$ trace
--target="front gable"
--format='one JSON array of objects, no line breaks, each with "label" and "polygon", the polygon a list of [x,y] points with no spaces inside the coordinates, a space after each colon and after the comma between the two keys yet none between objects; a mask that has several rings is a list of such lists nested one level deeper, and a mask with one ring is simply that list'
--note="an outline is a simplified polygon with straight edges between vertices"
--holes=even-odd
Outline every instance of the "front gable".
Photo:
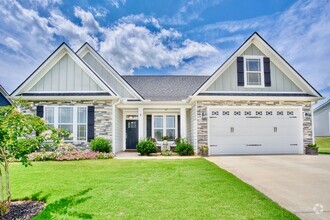
[{"label": "front gable", "polygon": [[101,57],[87,42],[75,53],[80,57],[96,72],[97,72],[100,76],[121,98],[128,99],[138,99],[142,100],[144,98],[122,78],[110,64],[105,61],[103,57]]},{"label": "front gable", "polygon": [[[208,92],[214,92],[223,91],[227,92],[232,91],[253,92],[258,91],[258,92],[262,91],[269,92],[302,92],[302,90],[291,80],[276,66],[272,60],[270,60],[271,85],[266,87],[260,88],[250,88],[243,86],[238,86],[237,79],[237,62],[233,62],[206,90]],[[239,57],[254,56],[266,57],[266,55],[252,43],[247,49],[238,55]]]},{"label": "front gable", "polygon": [[[235,94],[239,95],[256,94],[260,95],[264,94],[271,95],[273,94],[306,96],[321,97],[321,96],[296,70],[291,66],[265,41],[261,38],[259,34],[255,33],[245,41],[223,65],[219,67],[211,77],[195,92],[193,96],[218,95]],[[259,65],[258,73],[259,77],[256,82],[260,83],[256,86],[247,85],[248,69],[247,60],[253,60],[258,61]],[[260,72],[262,74],[260,78]]]},{"label": "front gable", "polygon": [[38,67],[36,71],[31,74],[12,94],[12,96],[17,96],[21,95],[26,96],[52,96],[58,94],[78,95],[81,96],[93,94],[106,94],[109,96],[117,96],[100,77],[64,43],[58,48]]}]

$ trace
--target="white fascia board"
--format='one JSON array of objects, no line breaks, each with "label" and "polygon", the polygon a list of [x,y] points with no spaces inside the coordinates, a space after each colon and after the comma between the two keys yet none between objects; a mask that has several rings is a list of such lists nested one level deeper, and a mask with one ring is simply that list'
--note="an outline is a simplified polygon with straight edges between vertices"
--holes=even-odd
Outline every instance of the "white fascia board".
[{"label": "white fascia board", "polygon": [[223,101],[238,101],[243,100],[250,101],[248,100],[255,101],[313,101],[318,100],[323,98],[317,97],[286,97],[266,96],[194,96],[190,98],[189,104],[190,104],[195,101],[216,101],[214,100]]},{"label": "white fascia board", "polygon": [[104,81],[102,81],[100,77],[88,67],[86,63],[81,60],[66,44],[62,44],[53,54],[46,59],[43,64],[41,64],[35,72],[33,72],[31,76],[21,85],[13,92],[12,96],[15,96],[25,91],[29,91],[56,63],[65,55],[68,54],[73,61],[77,63],[91,78],[105,91],[109,92],[112,96],[117,96],[107,85]]},{"label": "white fascia board", "polygon": [[146,108],[150,109],[151,108],[155,108],[160,109],[158,108],[165,109],[177,109],[182,107],[187,108],[191,108],[191,105],[185,104],[187,103],[177,102],[165,102],[167,103],[161,102],[150,102],[130,103],[125,102],[118,105],[118,108],[129,109],[141,108]]},{"label": "white fascia board", "polygon": [[119,99],[118,97],[110,96],[13,96],[10,98],[14,99],[18,100],[18,99],[30,101],[38,101],[38,100],[42,101],[46,101],[51,100],[51,101],[62,100],[115,100]]},{"label": "white fascia board", "polygon": [[37,83],[53,66],[65,55],[65,44],[63,44],[51,55],[25,80],[11,95],[11,96],[15,96],[25,91],[27,91]]},{"label": "white fascia board", "polygon": [[126,88],[131,94],[132,95],[139,99],[143,100],[143,97],[142,97],[123,79],[115,69],[103,60],[98,53],[95,52],[95,51],[89,44],[85,43],[83,47],[79,49],[76,53],[81,59],[88,53],[86,52],[90,52],[93,57],[109,72],[118,80],[120,84]]},{"label": "white fascia board", "polygon": [[312,94],[316,96],[321,97],[302,77],[298,75],[294,69],[281,57],[280,57],[278,53],[274,51],[274,49],[269,46],[265,41],[258,36],[256,36],[256,37],[253,41],[253,42],[257,48],[261,50],[266,56],[270,57],[271,61],[292,81],[303,91],[309,94]]},{"label": "white fascia board", "polygon": [[268,44],[255,33],[224,63],[220,68],[216,70],[214,74],[192,95],[196,97],[199,93],[203,92],[229,67],[232,63],[236,61],[236,57],[243,53],[252,43],[259,49],[267,56],[270,57],[272,62],[291,80],[303,91],[309,94],[312,94],[320,98],[320,96],[302,77],[298,75],[294,69],[281,57]]}]

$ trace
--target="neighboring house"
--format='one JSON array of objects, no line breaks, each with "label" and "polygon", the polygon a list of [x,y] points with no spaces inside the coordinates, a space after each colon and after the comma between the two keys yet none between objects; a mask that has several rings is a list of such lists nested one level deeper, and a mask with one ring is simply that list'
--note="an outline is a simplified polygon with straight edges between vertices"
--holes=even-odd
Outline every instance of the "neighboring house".
[{"label": "neighboring house", "polygon": [[77,52],[73,52],[65,43],[61,44],[11,95],[14,99],[19,97],[30,102],[32,107],[28,111],[45,118],[50,125],[68,130],[73,133],[73,143],[85,143],[100,135],[112,141],[113,151],[117,152],[136,148],[137,140],[153,136],[161,145],[163,136],[168,135],[170,143],[179,137],[185,138],[191,142],[196,152],[199,146],[205,145],[209,146],[211,155],[234,154],[302,154],[306,145],[313,142],[312,121],[312,103],[323,97],[262,38],[255,32],[210,77],[196,76],[121,76],[86,42]]},{"label": "neighboring house", "polygon": [[0,106],[6,106],[11,105],[11,102],[9,98],[9,95],[4,88],[0,85]]},{"label": "neighboring house", "polygon": [[314,128],[315,136],[330,136],[330,100],[328,100],[328,101],[318,107],[314,110],[313,118],[314,122]]}]

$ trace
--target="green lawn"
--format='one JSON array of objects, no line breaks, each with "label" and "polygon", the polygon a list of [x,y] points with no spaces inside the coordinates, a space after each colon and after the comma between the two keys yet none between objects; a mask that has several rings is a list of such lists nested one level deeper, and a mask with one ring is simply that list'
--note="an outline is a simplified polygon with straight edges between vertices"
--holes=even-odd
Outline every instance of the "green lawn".
[{"label": "green lawn", "polygon": [[46,208],[36,219],[143,219],[298,219],[295,215],[285,210],[252,187],[244,183],[229,173],[204,159],[189,159],[185,160],[92,160],[65,162],[34,162],[32,167],[25,168],[18,163],[11,164],[11,179],[13,199],[26,198],[37,198],[46,200],[48,204]]},{"label": "green lawn", "polygon": [[319,148],[319,153],[324,154],[330,154],[330,137],[316,137],[315,140],[316,143]]}]

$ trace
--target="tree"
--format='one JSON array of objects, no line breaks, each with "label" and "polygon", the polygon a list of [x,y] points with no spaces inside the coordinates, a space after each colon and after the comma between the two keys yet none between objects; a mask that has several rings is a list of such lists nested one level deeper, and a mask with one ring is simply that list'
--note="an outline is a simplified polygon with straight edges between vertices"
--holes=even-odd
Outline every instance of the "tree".
[{"label": "tree", "polygon": [[10,184],[9,179],[10,175],[9,170],[9,163],[15,161],[19,161],[25,166],[31,165],[28,159],[28,155],[40,147],[50,144],[54,146],[58,145],[62,140],[63,137],[69,135],[66,131],[53,128],[47,125],[45,120],[33,114],[23,114],[20,108],[26,108],[27,104],[21,101],[17,101],[11,106],[0,107],[0,217],[8,213],[10,209],[11,199]]}]

